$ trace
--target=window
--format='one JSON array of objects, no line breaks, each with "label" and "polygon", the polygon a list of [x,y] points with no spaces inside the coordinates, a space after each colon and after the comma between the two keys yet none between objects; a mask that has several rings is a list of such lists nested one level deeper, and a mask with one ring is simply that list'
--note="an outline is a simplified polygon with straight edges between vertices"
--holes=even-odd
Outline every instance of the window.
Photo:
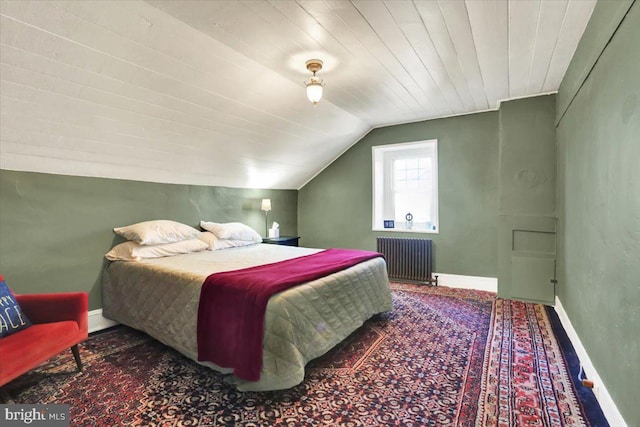
[{"label": "window", "polygon": [[373,230],[387,230],[428,233],[437,233],[439,229],[438,212],[438,205],[437,140],[427,140],[415,142],[372,147],[373,171]]}]

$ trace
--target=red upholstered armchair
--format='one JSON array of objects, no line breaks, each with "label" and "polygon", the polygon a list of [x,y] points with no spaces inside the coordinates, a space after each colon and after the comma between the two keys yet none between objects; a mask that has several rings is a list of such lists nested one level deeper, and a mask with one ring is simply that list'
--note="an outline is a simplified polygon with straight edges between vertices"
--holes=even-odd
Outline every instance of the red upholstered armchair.
[{"label": "red upholstered armchair", "polygon": [[79,370],[83,370],[77,345],[88,337],[88,294],[83,292],[74,293],[34,294],[14,295],[22,310],[32,323],[32,326],[4,337],[0,339],[0,386],[5,384],[42,363],[66,349],[71,348]]}]

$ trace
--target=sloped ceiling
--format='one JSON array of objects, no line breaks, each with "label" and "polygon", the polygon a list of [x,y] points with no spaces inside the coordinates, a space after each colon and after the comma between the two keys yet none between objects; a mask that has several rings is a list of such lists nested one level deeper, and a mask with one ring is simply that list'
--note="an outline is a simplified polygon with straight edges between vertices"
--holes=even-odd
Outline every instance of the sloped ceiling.
[{"label": "sloped ceiling", "polygon": [[[1,1],[0,18],[1,101],[0,167],[5,169],[162,182],[240,187],[297,189],[374,127],[493,109],[500,100],[556,91],[596,2],[592,0],[349,1],[19,1]],[[303,82],[311,76],[303,64],[309,58],[321,58],[325,65],[319,75],[326,83],[324,99],[315,107],[306,100]]]}]

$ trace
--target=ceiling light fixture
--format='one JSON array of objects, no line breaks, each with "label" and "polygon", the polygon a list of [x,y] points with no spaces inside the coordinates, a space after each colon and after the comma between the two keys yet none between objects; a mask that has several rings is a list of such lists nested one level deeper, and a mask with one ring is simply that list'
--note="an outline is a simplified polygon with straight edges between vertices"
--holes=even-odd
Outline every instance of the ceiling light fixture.
[{"label": "ceiling light fixture", "polygon": [[323,80],[322,80],[316,76],[316,72],[320,71],[323,65],[323,61],[318,59],[311,59],[306,61],[306,68],[314,74],[309,81],[305,83],[307,92],[307,96],[310,102],[315,105],[319,102],[322,97],[324,84]]}]

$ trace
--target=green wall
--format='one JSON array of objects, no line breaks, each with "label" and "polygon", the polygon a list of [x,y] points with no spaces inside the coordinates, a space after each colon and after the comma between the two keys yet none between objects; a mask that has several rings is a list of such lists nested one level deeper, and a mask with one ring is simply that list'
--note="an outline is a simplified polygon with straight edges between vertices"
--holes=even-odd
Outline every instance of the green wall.
[{"label": "green wall", "polygon": [[598,2],[580,45],[560,88],[558,100],[557,134],[558,154],[558,202],[559,212],[558,235],[558,296],[597,371],[627,424],[640,427],[640,408],[637,388],[640,378],[640,4],[628,1]]},{"label": "green wall", "polygon": [[[376,236],[387,236],[391,235],[433,238],[436,271],[444,273],[496,277],[497,252],[498,166],[498,112],[482,113],[379,128],[372,131],[300,190],[298,224],[302,245],[314,247],[346,247],[372,250],[376,248]],[[372,169],[371,146],[420,140],[438,138],[439,182],[439,208],[440,234],[372,232]]]},{"label": "green wall", "polygon": [[0,272],[17,293],[36,293],[66,291],[89,291],[90,309],[101,308],[101,294],[100,277],[105,253],[115,244],[123,241],[112,232],[113,228],[151,219],[171,219],[197,227],[200,220],[223,222],[236,221],[247,223],[264,236],[265,230],[265,217],[259,206],[262,198],[271,198],[273,211],[269,212],[269,221],[279,221],[283,235],[297,234],[297,192],[292,190],[254,190],[200,186],[164,184],[97,178],[91,178],[0,170]]}]

